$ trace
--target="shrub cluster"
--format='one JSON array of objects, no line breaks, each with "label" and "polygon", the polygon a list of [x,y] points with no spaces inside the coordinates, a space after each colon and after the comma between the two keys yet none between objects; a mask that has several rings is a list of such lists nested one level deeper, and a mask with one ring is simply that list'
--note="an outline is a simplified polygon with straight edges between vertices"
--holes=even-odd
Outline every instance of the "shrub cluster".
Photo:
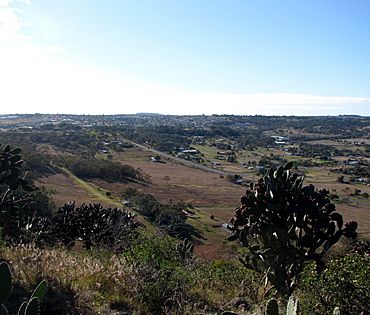
[{"label": "shrub cluster", "polygon": [[192,226],[186,222],[187,216],[186,218],[185,210],[187,210],[189,205],[180,202],[176,204],[161,204],[155,197],[150,194],[142,193],[132,188],[128,188],[123,193],[123,197],[131,203],[135,207],[136,211],[143,215],[171,236],[177,237],[181,239],[190,239],[195,236],[200,237],[198,231]]},{"label": "shrub cluster", "polygon": [[93,158],[85,158],[74,156],[67,156],[56,159],[57,164],[62,166],[73,172],[77,176],[83,178],[97,178],[105,180],[118,181],[143,180],[142,173],[137,169],[133,168],[133,167],[109,160],[101,160]]},{"label": "shrub cluster", "polygon": [[79,207],[75,207],[75,203],[69,203],[59,208],[50,220],[51,223],[46,232],[49,242],[56,243],[61,243],[68,247],[73,247],[77,241],[82,242],[85,248],[89,249],[93,247],[104,247],[112,251],[121,252],[136,235],[135,231],[138,225],[133,219],[133,217],[130,213],[117,208],[104,208],[99,204],[83,204]]},{"label": "shrub cluster", "polygon": [[301,311],[313,314],[332,314],[335,307],[339,307],[342,314],[366,314],[366,311],[370,310],[370,272],[369,268],[370,258],[368,254],[359,254],[353,253],[353,254],[337,257],[329,261],[325,269],[320,273],[314,261],[307,266],[301,276],[300,283],[300,289]]},{"label": "shrub cluster", "polygon": [[53,245],[60,243],[72,247],[76,241],[81,241],[87,249],[94,246],[107,247],[113,250],[121,250],[129,241],[137,226],[131,214],[116,208],[104,208],[100,205],[83,205],[76,208],[74,203],[64,205],[55,212],[50,211],[48,196],[41,190],[37,190],[21,177],[23,162],[20,155],[20,149],[11,149],[7,145],[0,154],[0,226],[2,234],[5,240],[14,244],[34,242],[40,245]]},{"label": "shrub cluster", "polygon": [[249,271],[236,262],[219,260],[212,263],[203,262],[196,259],[193,253],[193,247],[189,242],[185,241],[178,243],[168,236],[156,237],[148,233],[141,233],[136,241],[124,255],[125,262],[132,266],[132,275],[129,291],[135,305],[140,305],[139,314],[183,314],[216,313],[226,309],[231,309],[236,306],[227,304],[237,296],[248,297],[248,305],[255,304],[259,277],[255,272]]}]

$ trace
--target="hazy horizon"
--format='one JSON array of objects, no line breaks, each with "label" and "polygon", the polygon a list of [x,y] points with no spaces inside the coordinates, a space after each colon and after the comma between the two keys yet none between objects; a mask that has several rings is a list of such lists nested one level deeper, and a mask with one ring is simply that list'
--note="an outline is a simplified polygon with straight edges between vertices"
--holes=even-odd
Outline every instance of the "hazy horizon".
[{"label": "hazy horizon", "polygon": [[81,0],[50,1],[42,0],[0,0],[0,114],[24,113],[111,114],[153,112],[161,114],[192,115],[206,114],[323,116],[328,115],[370,115],[370,2],[365,0],[352,1],[344,0],[313,1],[285,0],[244,1],[236,0],[172,1],[168,0],[114,1],[105,2]]},{"label": "hazy horizon", "polygon": [[81,114],[61,113],[63,112],[57,113],[40,113],[37,112],[33,113],[8,113],[0,114],[0,119],[6,117],[13,117],[29,115],[44,115],[75,116],[136,116],[140,115],[145,116],[204,116],[208,117],[213,116],[242,116],[249,117],[253,116],[274,117],[353,117],[357,117],[370,118],[370,115],[350,114],[326,115],[283,115],[285,114],[277,115],[273,115],[251,114],[252,115],[244,114],[215,114],[217,113],[209,114],[164,114],[152,112],[140,112],[128,114],[126,113],[104,114]]}]

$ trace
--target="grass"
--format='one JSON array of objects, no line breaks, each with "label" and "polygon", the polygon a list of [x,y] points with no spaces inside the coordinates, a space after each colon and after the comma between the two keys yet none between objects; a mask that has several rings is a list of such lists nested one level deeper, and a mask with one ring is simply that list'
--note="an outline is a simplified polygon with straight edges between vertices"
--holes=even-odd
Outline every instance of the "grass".
[{"label": "grass", "polygon": [[220,163],[219,167],[225,171],[235,173],[245,173],[245,169],[239,165],[239,162],[235,163],[231,163],[223,160],[216,159],[215,157],[219,151],[224,151],[226,150],[221,150],[214,147],[198,145],[192,145],[194,148],[201,152],[204,156],[203,158],[208,161]]},{"label": "grass", "polygon": [[[216,313],[225,309],[224,305],[235,297],[244,296],[252,305],[257,302],[255,293],[258,288],[258,275],[248,270],[237,262],[219,260],[209,263],[197,260],[179,261],[176,244],[168,237],[157,238],[150,234],[144,232],[136,245],[131,246],[128,252],[117,256],[105,251],[89,251],[79,248],[68,250],[61,248],[38,248],[31,246],[4,247],[1,251],[1,256],[8,261],[11,266],[14,283],[14,305],[21,304],[21,296],[28,295],[42,278],[47,281],[49,289],[45,299],[42,304],[48,314],[112,314],[117,312],[135,314],[199,314],[208,309],[207,313]],[[157,312],[150,312],[155,305]],[[240,315],[246,313],[237,311]],[[172,304],[174,297],[176,304]]]},{"label": "grass", "polygon": [[[101,202],[108,205],[119,208],[127,208],[121,202],[116,200],[111,197],[106,196],[106,193],[108,190],[103,189],[91,183],[89,183],[79,178],[66,168],[60,167],[61,170],[68,176],[74,180],[77,185],[91,194],[95,197]],[[137,220],[146,227],[150,231],[154,233],[158,233],[158,228],[153,224],[147,220],[141,215],[134,211],[133,209],[129,208],[129,211],[136,214]]]},{"label": "grass", "polygon": [[64,168],[59,168],[66,174],[74,180],[76,184],[82,188],[102,202],[113,206],[122,208],[123,207],[122,203],[107,196],[106,197],[107,190],[102,189],[91,183],[89,183],[83,180],[76,176],[70,171],[68,169]]},{"label": "grass", "polygon": [[199,151],[203,154],[205,159],[215,160],[214,157],[217,153],[217,151],[223,151],[216,148],[217,147],[212,147],[204,145],[192,145],[195,149]]},{"label": "grass", "polygon": [[70,312],[72,308],[88,311],[94,309],[96,313],[100,312],[109,313],[112,302],[119,302],[122,304],[127,302],[127,287],[121,284],[126,283],[129,278],[127,274],[127,268],[122,261],[111,255],[101,253],[100,256],[95,257],[86,251],[76,251],[57,248],[53,249],[41,249],[30,246],[20,246],[16,247],[8,248],[2,251],[2,256],[10,262],[14,279],[17,284],[28,291],[32,291],[36,284],[42,279],[46,279],[49,287],[47,299],[44,303],[49,313],[58,314],[66,314]]},{"label": "grass", "polygon": [[112,151],[113,159],[122,163],[126,163],[132,161],[139,162],[137,161],[145,162],[150,160],[150,156],[154,154],[150,152],[137,147],[133,147],[131,148],[125,148],[123,151],[119,152]]},{"label": "grass", "polygon": [[106,154],[100,153],[96,153],[95,156],[96,159],[103,160],[107,160],[108,158]]},{"label": "grass", "polygon": [[227,231],[222,228],[221,225],[223,221],[217,218],[211,219],[210,214],[198,208],[193,209],[197,217],[189,217],[187,220],[189,224],[190,224],[201,232],[203,239],[199,239],[200,244],[196,244],[195,249],[197,255],[210,260],[221,257],[229,259],[235,257],[236,250],[234,243],[225,241],[228,236]]}]

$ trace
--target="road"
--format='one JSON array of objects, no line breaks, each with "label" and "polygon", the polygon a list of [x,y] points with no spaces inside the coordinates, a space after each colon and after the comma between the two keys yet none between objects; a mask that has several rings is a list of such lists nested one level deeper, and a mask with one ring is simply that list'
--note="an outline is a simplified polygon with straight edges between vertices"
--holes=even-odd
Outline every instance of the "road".
[{"label": "road", "polygon": [[183,159],[180,158],[164,152],[160,151],[132,141],[127,139],[120,139],[125,142],[130,143],[135,146],[140,148],[151,152],[162,157],[175,161],[183,165],[194,168],[203,170],[208,172],[215,173],[221,175],[234,175],[234,173],[224,171],[217,169],[212,168],[199,163],[195,163],[195,162]]}]

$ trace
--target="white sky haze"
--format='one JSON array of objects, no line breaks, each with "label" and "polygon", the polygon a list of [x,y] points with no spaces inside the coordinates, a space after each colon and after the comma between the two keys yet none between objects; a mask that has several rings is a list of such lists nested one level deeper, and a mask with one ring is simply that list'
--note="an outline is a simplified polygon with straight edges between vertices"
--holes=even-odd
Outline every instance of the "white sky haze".
[{"label": "white sky haze", "polygon": [[[88,43],[75,45],[71,41],[61,40],[63,31],[63,22],[54,23],[52,17],[48,17],[38,1],[22,0],[0,0],[0,113],[60,113],[83,114],[118,114],[144,112],[153,112],[165,114],[239,114],[252,115],[256,114],[275,115],[326,115],[351,114],[370,115],[370,93],[347,94],[351,89],[333,94],[331,85],[328,93],[319,93],[323,88],[299,91],[296,86],[290,90],[280,90],[279,80],[275,80],[277,88],[263,89],[263,78],[259,78],[261,84],[261,88],[251,88],[253,76],[247,80],[244,89],[240,77],[240,73],[226,73],[224,86],[220,78],[210,78],[199,85],[195,84],[201,75],[207,78],[204,69],[187,70],[182,63],[187,62],[180,58],[176,62],[180,78],[174,77],[170,69],[162,71],[160,67],[151,69],[150,74],[148,68],[140,69],[141,63],[135,69],[128,59],[126,67],[122,57],[117,57],[117,68],[113,57],[109,64],[94,56]],[[112,29],[112,33],[101,30],[104,35],[97,34],[94,45],[98,47],[108,40],[114,40],[117,29]],[[274,81],[267,74],[266,85],[274,87]],[[171,68],[172,59],[168,64],[163,60],[163,69]],[[215,87],[206,86],[208,81],[211,86],[214,79]],[[43,26],[34,31],[33,25]],[[235,90],[230,79],[235,79]],[[112,43],[111,49],[125,49],[115,47]],[[116,1],[111,1],[109,5],[114,5]],[[282,81],[286,74],[281,73]],[[140,57],[147,63],[146,57]],[[149,49],[145,54],[152,54]],[[138,51],[139,56],[145,52]],[[197,49],[195,44],[192,49]]]}]

